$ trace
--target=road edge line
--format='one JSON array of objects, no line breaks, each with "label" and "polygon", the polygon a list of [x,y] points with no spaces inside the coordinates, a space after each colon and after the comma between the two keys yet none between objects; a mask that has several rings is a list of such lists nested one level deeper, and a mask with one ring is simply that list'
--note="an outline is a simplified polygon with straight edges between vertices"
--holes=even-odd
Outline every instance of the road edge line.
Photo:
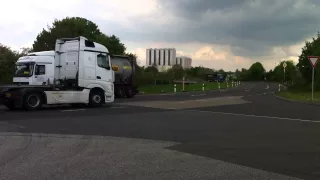
[{"label": "road edge line", "polygon": [[224,115],[242,116],[249,117],[253,117],[269,119],[288,120],[287,121],[305,122],[316,123],[320,123],[320,121],[307,119],[291,118],[280,117],[272,116],[259,115],[249,114],[234,113],[226,112],[209,111],[197,110],[187,110],[185,111],[192,112],[197,112],[208,113]]},{"label": "road edge line", "polygon": [[275,93],[274,91],[273,96],[283,101],[292,102],[290,103],[295,103],[306,104],[316,106],[320,106],[320,103],[312,102],[306,102],[295,100],[290,99],[279,96],[275,94]]}]

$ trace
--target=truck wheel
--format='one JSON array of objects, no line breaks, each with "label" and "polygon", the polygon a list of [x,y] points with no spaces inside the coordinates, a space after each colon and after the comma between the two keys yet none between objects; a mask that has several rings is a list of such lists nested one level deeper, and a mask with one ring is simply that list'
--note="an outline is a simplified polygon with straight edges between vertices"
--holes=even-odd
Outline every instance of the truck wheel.
[{"label": "truck wheel", "polygon": [[23,107],[27,110],[33,110],[40,109],[42,107],[43,103],[43,98],[41,94],[37,93],[28,93],[24,96],[23,101]]},{"label": "truck wheel", "polygon": [[98,107],[102,106],[102,105],[104,102],[104,95],[102,91],[98,90],[94,90],[90,92],[89,99],[89,107]]},{"label": "truck wheel", "polygon": [[122,88],[120,88],[119,91],[119,98],[125,98],[126,97],[126,93],[124,89]]},{"label": "truck wheel", "polygon": [[133,88],[129,88],[125,90],[125,93],[127,98],[130,98],[134,97],[135,94],[134,93],[132,89]]}]

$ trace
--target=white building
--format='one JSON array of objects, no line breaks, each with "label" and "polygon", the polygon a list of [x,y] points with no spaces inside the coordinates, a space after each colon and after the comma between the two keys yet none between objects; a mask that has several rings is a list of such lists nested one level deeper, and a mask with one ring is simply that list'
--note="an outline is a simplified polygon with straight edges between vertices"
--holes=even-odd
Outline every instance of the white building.
[{"label": "white building", "polygon": [[166,48],[154,49],[150,48],[146,50],[146,67],[151,66],[155,64],[158,68],[159,71],[164,71],[170,69],[173,65],[178,64],[179,64],[184,68],[190,68],[191,66],[191,62],[192,62],[191,58],[187,57],[181,57],[177,58],[176,55],[176,49],[174,48]]},{"label": "white building", "polygon": [[191,68],[192,63],[192,59],[189,57],[183,56],[181,57],[176,57],[176,63],[174,64],[178,64],[182,66],[184,70],[185,69]]},{"label": "white building", "polygon": [[159,71],[164,71],[172,67],[172,65],[174,65],[176,57],[176,49],[172,48],[168,48],[154,49],[151,48],[146,50],[146,66],[151,66],[155,64],[158,68]]}]

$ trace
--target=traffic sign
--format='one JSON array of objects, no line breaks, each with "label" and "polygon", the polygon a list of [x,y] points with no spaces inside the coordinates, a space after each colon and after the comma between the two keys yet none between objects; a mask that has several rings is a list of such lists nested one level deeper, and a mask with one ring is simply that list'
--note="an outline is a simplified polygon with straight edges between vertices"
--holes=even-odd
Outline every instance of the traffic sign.
[{"label": "traffic sign", "polygon": [[308,56],[308,59],[309,61],[312,66],[312,98],[311,98],[313,102],[314,96],[314,70],[319,59],[319,56]]},{"label": "traffic sign", "polygon": [[313,68],[314,67],[315,67],[319,59],[319,56],[308,56],[309,61]]},{"label": "traffic sign", "polygon": [[286,62],[283,63],[283,68],[286,68],[287,66]]}]

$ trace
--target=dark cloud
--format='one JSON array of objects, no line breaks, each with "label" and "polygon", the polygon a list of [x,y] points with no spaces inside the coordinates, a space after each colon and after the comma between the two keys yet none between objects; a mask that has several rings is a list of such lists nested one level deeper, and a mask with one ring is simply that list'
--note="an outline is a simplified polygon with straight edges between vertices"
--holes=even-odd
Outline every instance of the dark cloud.
[{"label": "dark cloud", "polygon": [[183,17],[193,18],[197,18],[198,15],[203,13],[204,12],[209,11],[220,10],[228,10],[234,8],[240,7],[247,1],[251,1],[249,0],[173,0],[160,0],[158,1],[161,6],[166,9],[170,9],[174,14],[179,15]]},{"label": "dark cloud", "polygon": [[223,0],[159,0],[159,11],[165,16],[174,17],[172,23],[157,25],[157,19],[154,20],[155,23],[146,22],[141,17],[139,20],[135,19],[135,25],[139,30],[130,30],[117,26],[108,26],[110,31],[117,32],[122,39],[133,41],[151,41],[188,42],[200,42],[214,44],[230,45],[233,53],[240,56],[252,57],[259,56],[267,56],[271,51],[274,46],[286,46],[295,44],[315,35],[320,28],[320,10],[320,1],[314,0],[311,1],[303,0]]}]

